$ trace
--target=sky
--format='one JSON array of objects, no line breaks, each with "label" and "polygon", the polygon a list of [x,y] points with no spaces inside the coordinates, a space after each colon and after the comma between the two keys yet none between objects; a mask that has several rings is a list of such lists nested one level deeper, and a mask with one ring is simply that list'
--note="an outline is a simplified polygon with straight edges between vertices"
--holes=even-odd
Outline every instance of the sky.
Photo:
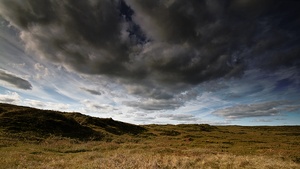
[{"label": "sky", "polygon": [[135,124],[175,124],[204,123],[215,125],[300,125],[300,1],[296,0],[145,0],[42,0],[0,0],[0,102],[53,110],[77,112],[96,117],[107,118]]}]

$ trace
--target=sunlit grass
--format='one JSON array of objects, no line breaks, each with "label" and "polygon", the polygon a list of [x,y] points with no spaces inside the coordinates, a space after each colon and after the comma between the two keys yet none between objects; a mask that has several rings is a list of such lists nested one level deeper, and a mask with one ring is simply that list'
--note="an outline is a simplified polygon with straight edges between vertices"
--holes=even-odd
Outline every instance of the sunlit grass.
[{"label": "sunlit grass", "polygon": [[262,169],[279,168],[299,168],[300,165],[290,160],[283,159],[278,156],[252,155],[237,155],[230,153],[223,153],[214,151],[209,149],[197,148],[192,148],[156,147],[155,143],[145,148],[143,144],[135,143],[121,143],[123,144],[100,142],[86,142],[76,143],[69,139],[53,142],[43,142],[39,144],[17,143],[17,145],[1,148],[0,154],[1,158],[0,162],[1,164],[0,168],[71,168],[146,168],[225,168],[258,168]]}]

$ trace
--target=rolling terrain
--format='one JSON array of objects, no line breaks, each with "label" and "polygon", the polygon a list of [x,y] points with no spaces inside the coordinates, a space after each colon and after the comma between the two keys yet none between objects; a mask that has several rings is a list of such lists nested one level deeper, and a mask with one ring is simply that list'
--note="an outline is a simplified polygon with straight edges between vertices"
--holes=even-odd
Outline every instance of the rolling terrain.
[{"label": "rolling terrain", "polygon": [[117,121],[109,118],[104,119],[87,116],[79,113],[69,113],[31,108],[0,103],[0,168],[106,168],[296,168],[300,168],[300,126],[213,126],[206,124],[155,125],[135,125]]}]

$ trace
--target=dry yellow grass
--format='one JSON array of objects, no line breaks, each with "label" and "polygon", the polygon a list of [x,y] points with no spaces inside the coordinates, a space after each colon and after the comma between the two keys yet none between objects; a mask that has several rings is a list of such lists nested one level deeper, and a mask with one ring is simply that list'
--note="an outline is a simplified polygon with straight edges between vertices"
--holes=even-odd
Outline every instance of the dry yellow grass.
[{"label": "dry yellow grass", "polygon": [[18,142],[9,146],[1,148],[0,155],[0,169],[20,168],[55,169],[59,168],[82,169],[93,169],[97,168],[106,169],[130,169],[134,168],[145,169],[157,169],[162,168],[169,169],[184,168],[227,169],[236,169],[240,168],[259,169],[299,169],[300,165],[290,160],[285,160],[279,157],[274,157],[259,155],[236,155],[229,153],[224,153],[212,151],[208,149],[198,148],[186,148],[156,147],[154,144],[144,149],[143,144],[131,143],[124,143],[120,144],[116,143],[96,142],[76,142],[70,139],[52,139],[54,140],[49,140],[38,144],[34,144]]},{"label": "dry yellow grass", "polygon": [[115,169],[129,169],[133,168],[144,169],[157,169],[161,168],[168,169],[184,168],[223,169],[238,169],[242,168],[255,169],[300,169],[300,126],[278,126],[274,127],[260,126],[253,127],[233,126],[215,126],[194,124],[188,125],[154,125],[138,126],[107,119],[99,119],[76,113],[65,113],[41,110],[4,104],[0,104],[0,138],[0,169],[30,168],[57,169],[64,168],[77,169]]}]

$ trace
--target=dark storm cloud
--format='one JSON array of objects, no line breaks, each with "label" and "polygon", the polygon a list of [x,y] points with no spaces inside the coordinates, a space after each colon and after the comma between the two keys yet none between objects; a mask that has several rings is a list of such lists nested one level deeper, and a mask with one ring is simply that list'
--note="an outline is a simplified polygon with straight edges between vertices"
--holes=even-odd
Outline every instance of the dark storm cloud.
[{"label": "dark storm cloud", "polygon": [[[34,0],[14,1],[2,0],[0,4],[0,12],[3,17],[20,30],[20,36],[28,50],[34,51],[37,55],[62,65],[69,70],[74,70],[80,73],[95,75],[104,75],[114,78],[119,83],[124,84],[129,93],[160,100],[166,100],[171,101],[183,92],[200,83],[219,78],[225,78],[242,75],[246,69],[275,69],[281,67],[299,66],[300,28],[299,1],[245,0],[192,0],[188,1],[174,0],[163,1],[157,0],[124,0],[80,1],[56,0],[38,1]],[[167,104],[161,101],[153,102],[138,104],[129,102],[127,105],[144,109],[171,109],[179,107],[182,103]]]},{"label": "dark storm cloud", "polygon": [[235,119],[251,117],[273,116],[275,116],[281,114],[279,113],[291,112],[299,110],[299,104],[293,105],[286,101],[272,101],[268,102],[250,104],[242,104],[222,109],[214,111],[212,114],[230,119]]},{"label": "dark storm cloud", "polygon": [[196,120],[195,116],[188,114],[162,114],[157,117],[163,118],[167,118],[172,120],[181,121],[196,121],[197,119]]},{"label": "dark storm cloud", "polygon": [[4,71],[0,70],[0,80],[1,80],[13,85],[18,88],[26,90],[31,90],[32,88],[31,83],[26,80],[16,76],[17,75],[10,74]]},{"label": "dark storm cloud", "polygon": [[81,89],[91,94],[96,95],[101,95],[101,92],[100,92],[96,90],[89,89],[85,88],[82,87]]},{"label": "dark storm cloud", "polygon": [[126,53],[127,47],[124,43],[120,42],[120,40],[123,24],[118,9],[118,2],[109,0],[99,1],[39,1],[29,0],[27,1],[1,1],[2,5],[1,14],[15,26],[21,30],[20,37],[26,44],[27,49],[35,51],[39,56],[47,58],[54,62],[63,64],[70,69],[89,74],[100,74],[119,75],[123,73],[122,62],[127,60],[128,54]]},{"label": "dark storm cloud", "polygon": [[175,109],[181,107],[183,103],[179,101],[173,100],[157,100],[149,99],[151,100],[139,101],[132,101],[122,102],[126,105],[131,107],[140,108],[138,109],[153,111],[158,110]]},{"label": "dark storm cloud", "polygon": [[[160,48],[154,48],[155,53],[150,50],[148,58],[155,57],[156,64],[153,63],[154,70],[158,71],[162,74],[172,74],[174,78],[184,82],[193,83],[197,83],[219,77],[230,76],[241,73],[245,69],[253,65],[260,68],[276,68],[282,66],[286,66],[299,65],[299,35],[300,31],[295,28],[300,26],[299,13],[298,8],[300,3],[296,1],[266,1],[253,0],[237,1],[239,0],[227,1],[216,0],[210,1],[154,1],[148,0],[144,1],[126,0],[136,12],[134,16],[134,20],[139,23],[147,35],[155,41],[164,42],[166,45]],[[186,51],[182,50],[169,55],[167,44],[175,48],[187,46]]]},{"label": "dark storm cloud", "polygon": [[269,119],[255,119],[257,120],[253,120],[253,122],[266,123],[273,122],[273,120]]}]

